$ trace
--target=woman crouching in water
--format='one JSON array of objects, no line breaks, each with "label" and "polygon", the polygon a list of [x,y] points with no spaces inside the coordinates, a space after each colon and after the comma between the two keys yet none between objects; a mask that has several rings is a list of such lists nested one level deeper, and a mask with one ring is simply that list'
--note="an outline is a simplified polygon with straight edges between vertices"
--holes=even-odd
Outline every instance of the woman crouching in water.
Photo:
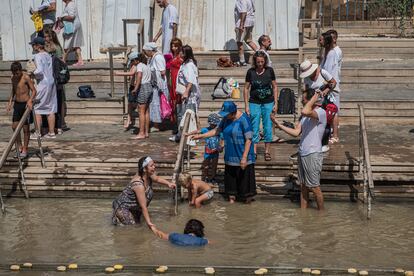
[{"label": "woman crouching in water", "polygon": [[155,182],[167,186],[171,189],[175,189],[176,185],[156,175],[156,169],[155,164],[150,156],[139,158],[138,165],[138,172],[132,179],[130,183],[126,186],[122,192],[113,202],[113,213],[112,222],[116,225],[131,225],[139,223],[141,215],[143,216],[147,225],[153,232],[156,230],[155,226],[151,221],[148,210],[148,207],[153,197],[153,192],[152,183]]}]

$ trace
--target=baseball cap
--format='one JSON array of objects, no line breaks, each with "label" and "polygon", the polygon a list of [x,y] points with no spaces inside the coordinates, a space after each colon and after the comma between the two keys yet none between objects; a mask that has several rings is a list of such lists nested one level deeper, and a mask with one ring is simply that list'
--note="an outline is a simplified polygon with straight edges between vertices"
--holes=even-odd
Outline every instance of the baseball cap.
[{"label": "baseball cap", "polygon": [[33,45],[45,45],[45,41],[43,37],[36,37],[28,44]]},{"label": "baseball cap", "polygon": [[210,125],[217,125],[215,126],[219,125],[219,124],[221,120],[220,116],[216,113],[212,113],[208,115],[208,119],[207,120]]},{"label": "baseball cap", "polygon": [[222,106],[221,111],[219,113],[220,116],[224,118],[225,117],[229,114],[237,111],[237,107],[235,103],[232,101],[225,101]]}]

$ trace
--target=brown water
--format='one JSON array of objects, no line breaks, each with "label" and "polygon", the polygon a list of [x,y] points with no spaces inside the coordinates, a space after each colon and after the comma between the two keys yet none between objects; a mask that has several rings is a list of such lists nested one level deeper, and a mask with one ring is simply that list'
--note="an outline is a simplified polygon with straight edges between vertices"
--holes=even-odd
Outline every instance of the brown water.
[{"label": "brown water", "polygon": [[[251,205],[238,204],[230,205],[226,202],[217,200],[199,210],[191,209],[185,204],[180,204],[179,216],[171,216],[171,201],[167,199],[154,200],[149,208],[152,219],[159,229],[169,232],[181,232],[186,221],[190,218],[197,218],[204,222],[207,237],[215,243],[203,248],[180,248],[158,239],[144,226],[120,227],[112,226],[110,222],[111,212],[111,200],[97,199],[7,199],[7,215],[0,215],[0,265],[28,262],[46,264],[67,264],[71,262],[101,266],[93,271],[102,271],[103,267],[117,263],[128,265],[247,266],[317,267],[346,269],[352,267],[369,269],[401,267],[414,270],[414,203],[376,203],[373,207],[373,218],[370,222],[365,219],[363,205],[341,202],[330,202],[326,204],[327,211],[321,214],[312,209],[301,211],[296,204],[282,200],[270,200],[260,199]],[[31,275],[55,275],[50,272],[46,274],[31,272]],[[83,272],[76,275],[91,275],[92,272]],[[8,275],[6,271],[0,269],[0,275]]]}]

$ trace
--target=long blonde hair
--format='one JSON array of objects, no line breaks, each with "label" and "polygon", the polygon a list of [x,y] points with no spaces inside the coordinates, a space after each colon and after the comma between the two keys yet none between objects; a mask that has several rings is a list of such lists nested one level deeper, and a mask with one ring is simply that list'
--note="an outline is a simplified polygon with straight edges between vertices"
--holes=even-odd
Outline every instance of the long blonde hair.
[{"label": "long blonde hair", "polygon": [[186,172],[184,173],[179,174],[178,181],[177,180],[179,186],[180,185],[185,187],[189,186],[192,180],[192,175],[189,173]]}]

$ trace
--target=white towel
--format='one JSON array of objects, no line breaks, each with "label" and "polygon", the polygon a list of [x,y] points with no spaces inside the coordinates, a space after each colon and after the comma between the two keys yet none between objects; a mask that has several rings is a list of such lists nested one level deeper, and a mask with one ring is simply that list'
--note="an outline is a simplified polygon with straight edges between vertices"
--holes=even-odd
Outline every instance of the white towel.
[{"label": "white towel", "polygon": [[[189,128],[187,132],[188,133],[192,132],[196,130],[197,130],[197,124],[196,115],[194,111],[190,109],[187,109],[180,123],[179,127],[182,129],[184,126],[184,122],[188,112],[190,115],[190,119]],[[187,145],[192,146],[196,146],[196,141],[192,140],[189,138],[187,138]]]}]

